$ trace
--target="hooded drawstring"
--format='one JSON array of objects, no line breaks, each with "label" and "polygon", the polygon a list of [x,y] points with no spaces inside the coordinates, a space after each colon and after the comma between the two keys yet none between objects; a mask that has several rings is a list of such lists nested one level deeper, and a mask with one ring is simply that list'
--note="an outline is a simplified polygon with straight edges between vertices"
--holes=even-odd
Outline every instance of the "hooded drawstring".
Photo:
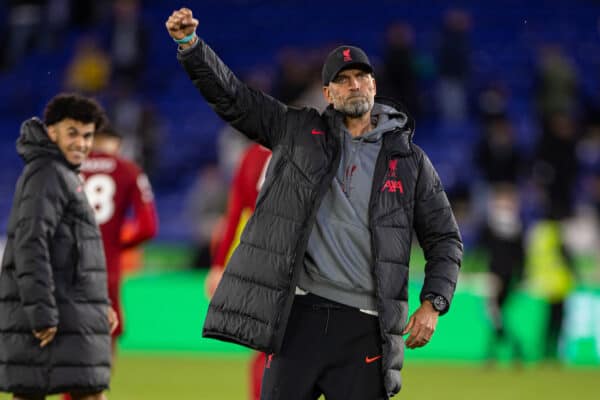
[{"label": "hooded drawstring", "polygon": [[[351,191],[352,177],[357,167],[355,164],[357,158],[358,148],[365,140],[365,136],[360,136],[358,141],[352,141],[352,150],[349,159],[345,161],[343,177],[342,188],[347,197],[349,197]],[[345,149],[347,137],[346,136],[348,135],[344,130],[342,144]]]}]

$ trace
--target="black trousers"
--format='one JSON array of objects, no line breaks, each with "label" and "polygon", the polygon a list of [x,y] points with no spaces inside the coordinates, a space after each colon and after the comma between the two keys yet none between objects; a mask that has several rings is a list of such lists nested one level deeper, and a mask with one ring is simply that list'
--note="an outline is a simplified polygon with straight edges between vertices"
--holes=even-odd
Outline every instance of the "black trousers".
[{"label": "black trousers", "polygon": [[312,294],[296,296],[286,330],[281,353],[268,355],[262,385],[261,400],[317,400],[322,393],[327,400],[388,400],[383,383],[380,336],[377,317],[366,314],[357,309],[327,300]]}]

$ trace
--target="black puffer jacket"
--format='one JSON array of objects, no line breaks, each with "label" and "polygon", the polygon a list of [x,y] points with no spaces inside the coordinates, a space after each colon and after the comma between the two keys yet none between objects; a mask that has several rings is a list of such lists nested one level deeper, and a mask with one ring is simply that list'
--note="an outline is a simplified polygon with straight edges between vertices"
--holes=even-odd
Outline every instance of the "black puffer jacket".
[{"label": "black puffer jacket", "polygon": [[[50,141],[40,120],[32,119],[23,124],[17,144],[17,152],[27,163],[17,183],[8,228],[8,239],[0,273],[0,391],[27,393],[55,393],[69,391],[99,391],[108,388],[111,362],[111,342],[107,314],[108,304],[106,269],[100,233],[95,222],[93,211],[87,201],[76,168],[68,163],[55,144]],[[54,340],[43,349],[31,331],[57,325],[58,330]]]},{"label": "black puffer jacket", "polygon": [[[205,43],[201,42],[195,48],[179,54],[179,59],[193,81],[208,102],[223,119],[251,138],[260,142],[274,151],[253,216],[249,220],[210,305],[203,332],[204,336],[237,343],[268,353],[277,353],[281,347],[308,239],[315,222],[315,215],[339,165],[341,148],[338,135],[341,130],[341,116],[331,108],[322,114],[313,108],[293,109],[241,83]],[[447,199],[435,170],[421,149],[411,142],[414,125],[411,121],[403,130],[395,130],[384,134],[382,147],[375,167],[369,212],[373,261],[371,268],[375,278],[380,327],[382,338],[384,384],[389,395],[397,393],[401,388],[400,371],[402,366],[404,343],[401,333],[407,321],[407,279],[413,227],[427,258],[426,275],[422,293],[438,293],[452,300],[462,256],[462,246],[457,226]],[[400,109],[398,104],[388,103],[393,107]]]}]

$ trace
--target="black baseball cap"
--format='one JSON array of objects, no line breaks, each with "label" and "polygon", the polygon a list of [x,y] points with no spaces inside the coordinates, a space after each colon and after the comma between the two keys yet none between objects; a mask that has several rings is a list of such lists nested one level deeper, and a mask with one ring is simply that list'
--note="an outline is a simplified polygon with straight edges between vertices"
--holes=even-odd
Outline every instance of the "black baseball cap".
[{"label": "black baseball cap", "polygon": [[328,86],[331,81],[335,78],[340,71],[350,68],[355,68],[363,70],[370,73],[373,73],[373,68],[365,52],[358,47],[345,45],[346,46],[340,46],[330,52],[325,61],[322,71],[323,86]]}]

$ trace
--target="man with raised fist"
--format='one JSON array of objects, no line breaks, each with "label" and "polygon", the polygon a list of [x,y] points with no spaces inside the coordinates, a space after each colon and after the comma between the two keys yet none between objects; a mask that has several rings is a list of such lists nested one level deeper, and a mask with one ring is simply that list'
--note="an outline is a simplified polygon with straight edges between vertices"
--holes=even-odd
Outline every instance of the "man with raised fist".
[{"label": "man with raised fist", "polygon": [[[323,393],[327,399],[364,400],[386,399],[400,391],[404,347],[420,348],[430,342],[440,315],[448,311],[456,285],[462,254],[462,244],[456,222],[438,175],[424,152],[412,142],[415,123],[400,103],[375,97],[376,83],[369,57],[359,47],[340,45],[327,56],[322,71],[323,93],[330,106],[322,113],[313,108],[292,108],[241,82],[205,42],[195,34],[199,23],[190,10],[185,7],[173,12],[165,23],[169,34],[178,45],[178,59],[201,94],[219,116],[241,132],[272,151],[272,158],[251,218],[213,296],[204,325],[203,336],[236,343],[267,353],[261,399],[316,399]],[[420,307],[408,317],[408,269],[414,228],[427,260]]]}]

